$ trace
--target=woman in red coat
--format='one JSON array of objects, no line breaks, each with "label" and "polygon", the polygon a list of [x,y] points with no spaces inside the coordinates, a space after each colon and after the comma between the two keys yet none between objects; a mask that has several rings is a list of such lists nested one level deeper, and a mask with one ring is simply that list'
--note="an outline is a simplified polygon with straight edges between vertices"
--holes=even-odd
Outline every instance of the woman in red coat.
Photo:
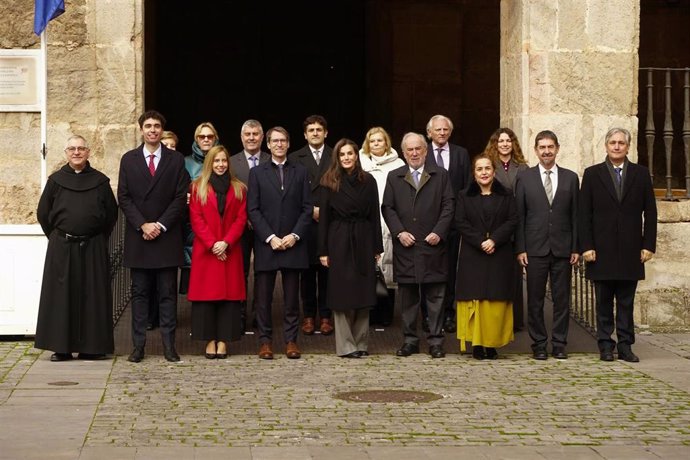
[{"label": "woman in red coat", "polygon": [[206,156],[199,176],[192,184],[189,208],[191,225],[195,236],[193,244],[189,292],[187,297],[192,303],[192,335],[194,339],[208,341],[205,356],[210,359],[227,357],[227,342],[241,338],[241,303],[246,297],[243,269],[243,259],[240,241],[246,222],[246,187],[229,169],[229,154],[225,147],[219,145],[212,148]]}]

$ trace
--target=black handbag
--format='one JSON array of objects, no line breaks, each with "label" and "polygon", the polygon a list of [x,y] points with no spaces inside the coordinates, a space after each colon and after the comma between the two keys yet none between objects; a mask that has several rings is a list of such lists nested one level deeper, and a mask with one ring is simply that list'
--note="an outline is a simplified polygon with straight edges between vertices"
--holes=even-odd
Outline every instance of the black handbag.
[{"label": "black handbag", "polygon": [[378,298],[383,299],[388,297],[388,289],[385,280],[384,276],[379,265],[377,263],[375,268],[376,276],[376,294]]}]

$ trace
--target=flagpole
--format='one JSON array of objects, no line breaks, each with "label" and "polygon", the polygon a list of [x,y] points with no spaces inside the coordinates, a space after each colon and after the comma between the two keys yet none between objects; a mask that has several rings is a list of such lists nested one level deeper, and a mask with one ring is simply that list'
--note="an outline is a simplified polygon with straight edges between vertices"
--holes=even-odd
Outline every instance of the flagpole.
[{"label": "flagpole", "polygon": [[41,136],[41,190],[42,192],[47,181],[47,167],[46,163],[47,143],[47,33],[45,29],[41,33],[41,61],[42,67],[41,71],[42,75],[41,82],[40,94],[41,100],[40,104],[41,116],[40,124]]}]

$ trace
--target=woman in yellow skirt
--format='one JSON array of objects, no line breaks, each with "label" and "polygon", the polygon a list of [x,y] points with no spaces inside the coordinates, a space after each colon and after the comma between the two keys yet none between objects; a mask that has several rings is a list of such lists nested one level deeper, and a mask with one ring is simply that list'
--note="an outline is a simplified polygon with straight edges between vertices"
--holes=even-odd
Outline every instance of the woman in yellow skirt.
[{"label": "woman in yellow skirt", "polygon": [[512,238],[518,219],[512,190],[508,189],[495,180],[495,166],[487,155],[481,154],[474,159],[472,168],[474,180],[465,191],[458,194],[455,218],[462,239],[458,262],[456,288],[458,335],[462,352],[466,351],[466,341],[472,342],[473,347],[472,354],[475,359],[496,359],[498,355],[496,349],[513,341],[513,323],[512,302],[514,290],[515,268]]}]

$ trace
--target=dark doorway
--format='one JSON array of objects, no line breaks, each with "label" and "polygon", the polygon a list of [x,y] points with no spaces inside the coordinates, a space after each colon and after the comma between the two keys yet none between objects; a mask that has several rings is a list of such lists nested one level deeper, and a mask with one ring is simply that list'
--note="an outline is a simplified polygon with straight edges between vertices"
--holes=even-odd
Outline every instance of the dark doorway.
[{"label": "dark doorway", "polygon": [[212,121],[218,130],[222,141],[233,152],[241,150],[239,135],[241,123],[251,117],[261,121],[265,129],[278,124],[289,129],[293,150],[303,146],[302,119],[315,112],[324,115],[329,123],[329,144],[346,135],[360,144],[368,127],[380,125],[389,131],[396,147],[405,131],[424,132],[426,120],[435,113],[446,114],[457,124],[452,141],[468,147],[473,155],[480,152],[499,120],[499,81],[500,19],[499,0],[414,1],[410,0],[349,0],[270,2],[197,1],[192,8],[188,1],[170,0],[163,2],[145,0],[145,107],[159,109],[168,119],[168,127],[180,136],[179,151],[190,153],[194,126],[203,121]]}]

